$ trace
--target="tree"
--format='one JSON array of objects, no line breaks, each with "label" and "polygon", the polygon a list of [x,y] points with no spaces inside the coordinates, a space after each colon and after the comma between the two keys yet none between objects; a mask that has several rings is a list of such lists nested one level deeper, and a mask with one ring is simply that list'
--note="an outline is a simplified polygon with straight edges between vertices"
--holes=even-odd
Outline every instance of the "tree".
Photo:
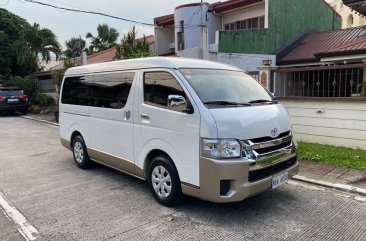
[{"label": "tree", "polygon": [[99,24],[97,28],[98,36],[93,36],[89,31],[86,35],[86,38],[91,38],[91,44],[89,50],[89,52],[94,52],[94,51],[98,52],[109,48],[115,46],[117,40],[119,35],[118,31],[114,28],[110,27],[106,24]]},{"label": "tree", "polygon": [[128,33],[123,36],[121,40],[121,44],[117,45],[116,57],[119,59],[126,59],[135,58],[148,57],[152,55],[149,44],[146,40],[145,36],[145,34],[141,40],[136,39],[137,33],[135,26],[128,32]]},{"label": "tree", "polygon": [[51,57],[51,53],[55,54],[57,58],[61,53],[61,48],[54,33],[50,29],[42,28],[37,24],[35,23],[31,26],[27,21],[8,11],[0,8],[0,74],[1,75],[9,76],[14,75],[26,76],[32,73],[38,69],[38,56],[40,55],[43,60],[49,61]]},{"label": "tree", "polygon": [[[0,71],[0,75],[6,76],[15,75],[25,76],[32,73],[36,69],[29,69],[27,61],[24,60],[29,58],[28,51],[22,52],[19,51],[19,42],[24,40],[24,34],[30,26],[27,21],[12,13],[4,9],[0,8]],[[33,66],[36,66],[35,60]]]},{"label": "tree", "polygon": [[26,33],[25,38],[29,45],[30,49],[32,55],[37,56],[38,56],[39,53],[42,57],[42,60],[49,61],[51,58],[51,53],[55,54],[57,59],[61,54],[61,47],[57,40],[57,38],[55,34],[50,30],[46,28],[41,28],[39,24],[35,23],[28,29]]},{"label": "tree", "polygon": [[68,48],[64,51],[64,55],[69,58],[78,57],[80,56],[81,50],[83,50],[85,48],[86,44],[85,40],[78,38],[72,37],[72,38],[66,41],[65,42],[66,48]]}]

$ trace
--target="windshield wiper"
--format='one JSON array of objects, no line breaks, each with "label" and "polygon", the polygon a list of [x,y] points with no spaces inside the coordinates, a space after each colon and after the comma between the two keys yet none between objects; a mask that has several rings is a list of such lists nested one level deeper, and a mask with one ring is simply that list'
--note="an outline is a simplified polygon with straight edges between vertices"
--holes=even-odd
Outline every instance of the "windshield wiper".
[{"label": "windshield wiper", "polygon": [[259,100],[255,100],[248,102],[252,104],[261,103],[267,103],[276,104],[279,102],[276,100],[272,100],[258,99]]},{"label": "windshield wiper", "polygon": [[203,103],[206,105],[216,105],[233,106],[251,106],[251,104],[249,103],[240,103],[236,102],[224,101],[208,101]]}]

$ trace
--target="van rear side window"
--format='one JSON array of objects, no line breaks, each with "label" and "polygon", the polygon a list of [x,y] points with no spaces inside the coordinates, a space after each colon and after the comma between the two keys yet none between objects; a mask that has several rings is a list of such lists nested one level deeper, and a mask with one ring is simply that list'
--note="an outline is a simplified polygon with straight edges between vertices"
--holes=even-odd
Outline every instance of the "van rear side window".
[{"label": "van rear side window", "polygon": [[92,88],[92,106],[97,107],[118,109],[122,109],[126,104],[135,74],[134,72],[124,72],[120,73],[111,73],[94,75],[93,83]]},{"label": "van rear side window", "polygon": [[61,101],[63,104],[80,105],[85,106],[89,106],[90,104],[91,88],[92,80],[91,76],[81,76],[77,77],[67,77],[64,81],[64,83],[62,93]]},{"label": "van rear side window", "polygon": [[65,79],[62,93],[61,102],[65,104],[88,106],[117,109],[122,109],[126,104],[135,74],[134,72],[121,72],[119,73],[111,73],[99,74],[92,76],[69,77]]}]

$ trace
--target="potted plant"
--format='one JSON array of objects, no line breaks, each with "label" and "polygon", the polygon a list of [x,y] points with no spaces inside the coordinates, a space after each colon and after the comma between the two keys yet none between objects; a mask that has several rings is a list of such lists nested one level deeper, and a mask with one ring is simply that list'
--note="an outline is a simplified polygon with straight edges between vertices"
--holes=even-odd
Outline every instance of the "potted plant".
[{"label": "potted plant", "polygon": [[357,88],[357,92],[358,92],[360,97],[366,97],[366,82],[360,82],[362,83],[358,84]]}]

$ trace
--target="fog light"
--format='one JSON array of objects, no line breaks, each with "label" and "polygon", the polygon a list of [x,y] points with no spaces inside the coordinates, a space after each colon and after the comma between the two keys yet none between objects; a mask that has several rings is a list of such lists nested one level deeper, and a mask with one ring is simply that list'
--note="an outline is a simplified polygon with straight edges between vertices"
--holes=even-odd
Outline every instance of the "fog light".
[{"label": "fog light", "polygon": [[231,184],[231,180],[221,180],[220,183],[220,196],[227,196],[230,190]]}]

